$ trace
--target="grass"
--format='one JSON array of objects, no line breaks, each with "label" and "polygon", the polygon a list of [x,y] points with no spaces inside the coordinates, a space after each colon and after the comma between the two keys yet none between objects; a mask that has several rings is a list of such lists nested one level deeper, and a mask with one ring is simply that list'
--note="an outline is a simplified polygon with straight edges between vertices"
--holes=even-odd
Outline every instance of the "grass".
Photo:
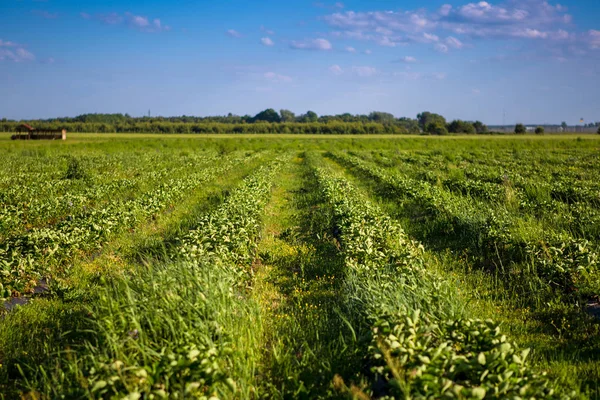
[{"label": "grass", "polygon": [[[379,183],[323,156],[330,151],[349,150],[391,171],[399,171],[415,179],[427,179],[449,198],[470,206],[481,218],[502,209],[515,220],[510,233],[535,243],[550,231],[590,238],[590,251],[599,251],[592,227],[595,202],[557,198],[545,182],[563,181],[566,196],[593,183],[600,137],[557,135],[427,137],[419,136],[215,135],[69,134],[66,142],[13,142],[0,135],[0,155],[10,161],[0,166],[0,180],[7,182],[0,195],[13,202],[44,180],[59,182],[69,170],[72,177],[81,175],[95,185],[152,174],[158,181],[200,173],[220,161],[195,164],[190,160],[216,154],[218,161],[247,154],[244,161],[113,235],[91,250],[78,252],[52,276],[51,290],[0,319],[0,398],[164,398],[338,398],[418,397],[417,392],[436,398],[449,391],[464,398],[489,395],[500,387],[480,366],[481,355],[492,358],[498,348],[477,346],[475,353],[464,350],[472,327],[497,326],[480,320],[494,319],[500,326],[517,358],[526,346],[532,349],[527,361],[508,365],[530,384],[525,390],[513,375],[510,387],[543,398],[559,394],[600,399],[600,323],[585,313],[585,297],[560,293],[538,276],[533,264],[478,252],[477,244],[466,236],[455,235],[457,220],[437,221],[415,203],[384,191]],[[500,170],[510,173],[521,168],[530,180],[489,191],[498,197],[462,189],[479,181],[471,172]],[[122,197],[137,198],[138,188],[82,201],[80,208],[100,209]],[[51,220],[29,213],[39,226],[51,227],[70,214],[57,207]],[[424,363],[425,355],[432,361],[434,348],[448,341],[454,344],[442,353],[446,364]],[[470,367],[461,376],[448,366],[463,356]],[[86,193],[81,178],[59,190],[69,193]],[[576,223],[552,218],[553,209],[581,217]],[[8,239],[31,229],[16,222],[4,233]],[[420,349],[413,358],[398,352],[395,342]],[[41,187],[40,205],[50,204],[54,191]],[[19,174],[19,165],[28,163],[37,173]],[[119,162],[114,179],[103,163]],[[276,155],[284,159],[278,168],[269,163]],[[18,192],[9,192],[12,181],[22,182]],[[415,371],[428,371],[432,380],[422,379]],[[8,243],[0,230],[0,248]],[[595,269],[587,278],[596,283]],[[413,324],[416,334],[403,330]]]}]

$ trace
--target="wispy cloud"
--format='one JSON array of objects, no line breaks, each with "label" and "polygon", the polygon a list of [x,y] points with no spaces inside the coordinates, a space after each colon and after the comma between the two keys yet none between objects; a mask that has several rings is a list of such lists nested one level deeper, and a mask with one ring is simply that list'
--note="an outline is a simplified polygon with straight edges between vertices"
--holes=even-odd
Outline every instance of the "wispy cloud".
[{"label": "wispy cloud", "polygon": [[314,6],[318,8],[335,9],[341,9],[345,8],[345,4],[343,2],[327,3],[326,3],[319,1],[313,3],[313,7]]},{"label": "wispy cloud", "polygon": [[319,50],[326,51],[332,49],[332,45],[328,40],[321,38],[317,39],[301,41],[292,41],[290,47],[294,49],[309,50]]},{"label": "wispy cloud", "polygon": [[375,67],[365,66],[353,66],[352,68],[352,72],[360,77],[370,77],[376,75],[378,72],[376,68]]},{"label": "wispy cloud", "polygon": [[30,52],[22,47],[4,46],[0,48],[0,61],[5,61],[5,60],[19,63],[20,62],[24,62],[35,61],[35,56]]},{"label": "wispy cloud", "polygon": [[417,59],[415,57],[411,56],[403,56],[405,57],[401,57],[397,62],[406,63],[416,63],[417,61]]},{"label": "wispy cloud", "polygon": [[3,41],[1,38],[0,40],[0,47],[17,47],[18,45],[19,44],[9,41]]},{"label": "wispy cloud", "polygon": [[338,65],[333,65],[328,68],[328,69],[331,73],[338,76],[343,74],[344,72],[344,70]]},{"label": "wispy cloud", "polygon": [[444,5],[433,11],[422,9],[402,11],[353,11],[335,12],[322,18],[332,30],[329,34],[333,37],[349,40],[371,41],[382,47],[394,47],[416,43],[431,43],[437,51],[444,53],[464,48],[469,41],[491,39],[505,39],[547,41],[558,45],[572,41],[586,42],[598,48],[596,40],[591,33],[578,35],[573,32],[572,16],[567,13],[567,8],[558,4],[552,4],[546,0],[502,0],[505,2],[493,4],[487,1],[472,2],[460,6]]},{"label": "wispy cloud", "polygon": [[170,31],[171,27],[163,24],[159,18],[151,18],[142,15],[138,15],[128,12],[121,14],[114,12],[109,13],[92,15],[86,12],[80,12],[80,18],[87,20],[96,20],[108,25],[124,25],[142,32],[159,32]]},{"label": "wispy cloud", "polygon": [[227,35],[233,38],[241,38],[242,36],[243,35],[239,32],[233,29],[230,29],[226,31],[226,33]]},{"label": "wispy cloud", "polygon": [[418,80],[443,80],[447,78],[447,74],[442,72],[426,73],[411,71],[401,71],[393,73],[393,76],[403,78],[407,80],[417,81]]},{"label": "wispy cloud", "polygon": [[261,43],[265,46],[274,46],[274,41],[268,37],[264,37],[262,38],[261,39]]},{"label": "wispy cloud", "polygon": [[47,19],[54,19],[58,18],[59,14],[57,13],[53,13],[43,10],[32,10],[32,14],[33,14],[42,18]]},{"label": "wispy cloud", "polygon": [[273,83],[289,83],[293,81],[294,80],[290,77],[285,75],[278,74],[274,72],[268,72],[264,74],[264,78]]},{"label": "wispy cloud", "polygon": [[275,33],[273,30],[269,29],[268,30],[265,26],[261,26],[260,28],[261,32],[263,32],[267,34],[272,36],[276,34]]},{"label": "wispy cloud", "polygon": [[345,51],[351,53],[355,53],[356,51],[356,49],[354,47],[348,46],[345,49]]}]

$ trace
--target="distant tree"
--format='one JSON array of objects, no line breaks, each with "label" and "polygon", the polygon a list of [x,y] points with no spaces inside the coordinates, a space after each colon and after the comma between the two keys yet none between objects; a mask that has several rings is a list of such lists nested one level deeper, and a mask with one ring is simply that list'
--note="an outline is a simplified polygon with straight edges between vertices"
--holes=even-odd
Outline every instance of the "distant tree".
[{"label": "distant tree", "polygon": [[473,124],[469,122],[460,120],[455,120],[448,124],[447,128],[450,133],[456,133],[475,134],[476,130]]},{"label": "distant tree", "polygon": [[488,132],[488,127],[480,121],[475,121],[473,124],[473,126],[478,134],[484,133]]},{"label": "distant tree", "polygon": [[302,122],[306,123],[313,122],[318,122],[319,118],[317,114],[315,112],[311,111],[307,111],[307,113],[302,115],[298,118],[298,122]]},{"label": "distant tree", "polygon": [[563,131],[566,131],[568,127],[567,123],[564,120],[561,124],[561,127]]},{"label": "distant tree", "polygon": [[446,127],[446,124],[441,122],[442,121],[435,121],[437,122],[429,123],[426,127],[425,132],[426,132],[432,135],[447,135],[448,131]]},{"label": "distant tree", "polygon": [[444,117],[438,114],[432,113],[427,111],[421,113],[417,115],[417,119],[421,128],[426,131],[428,126],[431,124],[446,125],[446,121]]},{"label": "distant tree", "polygon": [[519,123],[517,124],[516,124],[514,132],[517,134],[525,134],[526,132],[526,128],[523,124]]},{"label": "distant tree", "polygon": [[392,123],[396,120],[395,119],[394,115],[389,113],[383,112],[378,112],[374,111],[376,112],[371,112],[368,117],[370,121],[381,123]]},{"label": "distant tree", "polygon": [[402,127],[406,129],[409,133],[419,133],[420,129],[419,125],[418,120],[404,117],[400,117],[402,118],[399,118],[397,124]]},{"label": "distant tree", "polygon": [[536,126],[535,133],[538,134],[544,134],[545,131],[543,127],[542,126],[538,126],[537,128]]},{"label": "distant tree", "polygon": [[600,134],[600,126],[597,131],[597,134]]},{"label": "distant tree", "polygon": [[271,108],[263,111],[257,114],[252,120],[252,122],[257,122],[261,121],[268,122],[280,122],[280,118],[279,114],[273,109]]},{"label": "distant tree", "polygon": [[293,122],[297,119],[296,118],[295,114],[291,111],[283,109],[281,109],[280,112],[280,116],[281,122]]}]

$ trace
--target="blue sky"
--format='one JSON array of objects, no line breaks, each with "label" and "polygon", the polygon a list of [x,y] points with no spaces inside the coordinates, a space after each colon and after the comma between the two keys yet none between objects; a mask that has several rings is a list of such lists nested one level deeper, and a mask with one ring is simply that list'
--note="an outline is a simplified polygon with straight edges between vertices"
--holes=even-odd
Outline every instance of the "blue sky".
[{"label": "blue sky", "polygon": [[596,0],[564,0],[560,2],[537,0],[492,0],[488,1],[450,0],[412,1],[371,0],[325,1],[148,1],[0,0],[0,118],[45,118],[95,112],[120,112],[138,116],[151,111],[153,115],[195,115],[254,114],[265,108],[286,108],[298,113],[313,110],[319,114],[385,112],[412,117],[425,109],[448,117],[483,121],[489,124],[507,123],[556,123],[600,120],[600,2]]}]

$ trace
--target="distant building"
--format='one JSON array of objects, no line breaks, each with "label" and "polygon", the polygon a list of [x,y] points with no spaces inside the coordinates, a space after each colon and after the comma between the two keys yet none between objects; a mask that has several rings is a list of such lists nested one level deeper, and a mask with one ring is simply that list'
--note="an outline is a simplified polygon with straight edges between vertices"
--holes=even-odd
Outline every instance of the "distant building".
[{"label": "distant building", "polygon": [[12,141],[13,140],[66,140],[66,129],[52,130],[37,130],[31,126],[27,124],[20,124],[16,129],[17,134],[11,136]]}]

